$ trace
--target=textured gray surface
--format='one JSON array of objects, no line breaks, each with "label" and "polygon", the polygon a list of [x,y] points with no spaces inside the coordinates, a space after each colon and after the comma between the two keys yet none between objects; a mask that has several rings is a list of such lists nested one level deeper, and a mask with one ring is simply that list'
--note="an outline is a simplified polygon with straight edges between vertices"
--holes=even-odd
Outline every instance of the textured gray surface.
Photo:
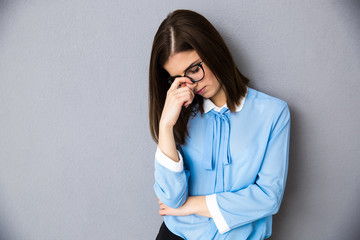
[{"label": "textured gray surface", "polygon": [[323,239],[357,239],[360,235],[358,220],[360,216],[359,157],[360,130],[357,122],[360,117],[359,103],[360,77],[360,3],[356,1],[287,1],[283,0],[259,1],[140,1],[133,3],[122,1],[20,1],[0,1],[0,240],[7,240],[150,239],[154,239],[163,219],[157,214],[158,206],[153,190],[153,158],[156,146],[151,140],[148,128],[147,95],[149,56],[153,37],[160,23],[170,11],[180,8],[192,9],[201,13],[211,21],[223,36],[231,49],[241,71],[251,79],[251,87],[288,101],[292,115],[290,166],[287,186],[280,213],[274,217],[273,239],[282,240]]}]

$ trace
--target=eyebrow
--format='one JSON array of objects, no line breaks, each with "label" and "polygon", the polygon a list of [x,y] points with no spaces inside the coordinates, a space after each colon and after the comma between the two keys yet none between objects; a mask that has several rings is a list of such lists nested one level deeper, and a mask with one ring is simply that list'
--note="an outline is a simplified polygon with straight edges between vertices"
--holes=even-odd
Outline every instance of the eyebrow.
[{"label": "eyebrow", "polygon": [[[184,71],[185,74],[186,71],[187,70],[191,67],[197,62],[202,59],[199,58],[196,60],[187,67]],[[181,76],[179,75],[174,75],[176,76],[169,76],[169,78],[170,78],[177,76]]]}]

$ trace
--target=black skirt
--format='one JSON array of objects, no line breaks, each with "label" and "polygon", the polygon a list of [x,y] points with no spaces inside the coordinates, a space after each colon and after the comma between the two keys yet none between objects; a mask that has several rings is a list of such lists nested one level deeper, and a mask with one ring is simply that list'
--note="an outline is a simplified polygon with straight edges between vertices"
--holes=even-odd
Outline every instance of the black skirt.
[{"label": "black skirt", "polygon": [[172,233],[166,226],[164,222],[163,222],[160,228],[158,235],[157,234],[156,240],[182,240],[184,239]]}]

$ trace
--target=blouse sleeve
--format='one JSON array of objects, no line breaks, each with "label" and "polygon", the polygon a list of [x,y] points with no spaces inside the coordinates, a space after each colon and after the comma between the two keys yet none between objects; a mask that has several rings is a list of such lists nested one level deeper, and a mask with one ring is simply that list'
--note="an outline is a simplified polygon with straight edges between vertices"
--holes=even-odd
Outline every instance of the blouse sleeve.
[{"label": "blouse sleeve", "polygon": [[233,229],[270,215],[274,215],[278,212],[283,195],[287,176],[289,156],[290,124],[290,112],[286,101],[285,105],[281,108],[280,112],[275,119],[269,138],[262,165],[258,173],[255,183],[237,191],[231,192],[223,192],[206,196],[206,202],[214,221],[218,229],[221,234]]},{"label": "blouse sleeve", "polygon": [[168,206],[172,208],[178,208],[184,204],[188,196],[188,181],[190,173],[188,170],[184,169],[183,159],[182,154],[178,151],[179,162],[174,161],[168,157],[157,147],[155,158],[155,180],[154,189],[155,193],[161,202]]}]

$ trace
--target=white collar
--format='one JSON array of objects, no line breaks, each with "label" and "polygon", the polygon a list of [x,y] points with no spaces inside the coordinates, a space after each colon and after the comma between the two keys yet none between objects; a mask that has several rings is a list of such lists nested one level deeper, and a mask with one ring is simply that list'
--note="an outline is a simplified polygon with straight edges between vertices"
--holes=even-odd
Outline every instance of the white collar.
[{"label": "white collar", "polygon": [[[226,102],[222,107],[218,107],[209,99],[204,98],[203,105],[204,109],[204,113],[206,113],[212,110],[213,108],[216,111],[220,112],[220,110],[224,107],[228,108]],[[245,95],[246,96],[242,98],[240,104],[236,106],[236,112],[238,112],[242,110],[242,108],[243,108],[247,93],[248,93],[248,88],[247,91]]]}]

